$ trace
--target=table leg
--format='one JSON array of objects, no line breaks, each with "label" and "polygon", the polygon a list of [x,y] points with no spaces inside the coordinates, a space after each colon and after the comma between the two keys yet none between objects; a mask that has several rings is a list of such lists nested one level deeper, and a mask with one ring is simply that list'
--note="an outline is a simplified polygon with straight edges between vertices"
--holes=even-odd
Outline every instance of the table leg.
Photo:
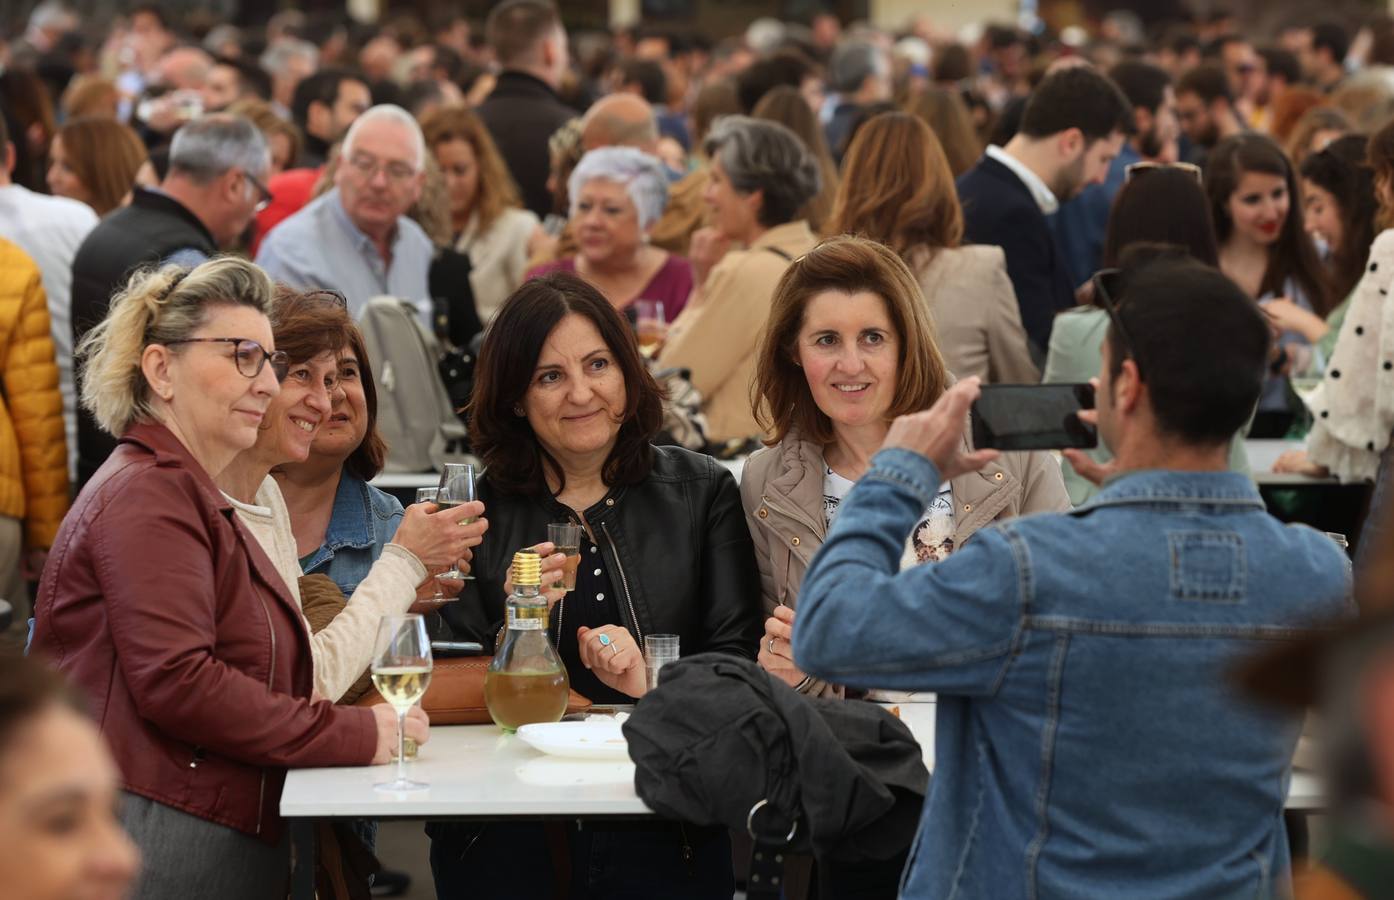
[{"label": "table leg", "polygon": [[315,821],[308,819],[289,820],[293,863],[291,883],[291,900],[315,900],[315,862],[316,856]]}]

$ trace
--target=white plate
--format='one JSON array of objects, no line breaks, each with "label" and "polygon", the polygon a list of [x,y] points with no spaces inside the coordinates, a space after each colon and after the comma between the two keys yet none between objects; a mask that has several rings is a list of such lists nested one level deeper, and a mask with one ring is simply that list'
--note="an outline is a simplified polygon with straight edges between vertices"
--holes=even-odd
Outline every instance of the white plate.
[{"label": "white plate", "polygon": [[629,760],[627,744],[618,723],[589,721],[585,722],[563,722],[525,725],[517,730],[518,737],[534,748],[551,755],[576,758]]}]

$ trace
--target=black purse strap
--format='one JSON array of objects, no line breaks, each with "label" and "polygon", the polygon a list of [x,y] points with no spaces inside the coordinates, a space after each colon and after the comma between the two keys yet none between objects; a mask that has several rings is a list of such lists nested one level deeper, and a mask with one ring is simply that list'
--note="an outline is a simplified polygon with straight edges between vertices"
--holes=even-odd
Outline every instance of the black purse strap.
[{"label": "black purse strap", "polygon": [[747,818],[747,831],[753,842],[746,883],[746,897],[750,900],[780,900],[785,882],[785,865],[789,845],[797,833],[798,819],[792,820],[787,835],[769,834],[770,826],[761,827],[756,824],[757,815],[763,810],[774,810],[763,798],[753,806]]}]

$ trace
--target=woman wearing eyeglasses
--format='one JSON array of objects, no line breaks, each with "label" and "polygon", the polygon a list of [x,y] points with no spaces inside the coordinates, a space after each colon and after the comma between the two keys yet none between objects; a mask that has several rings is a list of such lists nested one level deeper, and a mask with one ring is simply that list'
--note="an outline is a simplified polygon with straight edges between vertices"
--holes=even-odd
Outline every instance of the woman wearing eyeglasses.
[{"label": "woman wearing eyeglasses", "polygon": [[[391,710],[338,707],[313,697],[311,642],[293,595],[266,555],[237,520],[213,477],[256,441],[280,388],[276,371],[282,364],[267,316],[275,288],[263,271],[237,258],[218,258],[187,271],[172,266],[136,274],[76,351],[87,372],[81,402],[120,443],[85,488],[60,528],[38,595],[33,651],[66,672],[88,697],[121,769],[125,792],[120,815],[146,862],[134,896],[145,898],[240,898],[285,895],[289,848],[276,807],[287,767],[356,766],[387,762],[398,735]],[[408,717],[407,736],[427,738],[424,715]]]},{"label": "woman wearing eyeglasses", "polygon": [[[1208,205],[1194,166],[1141,164],[1129,168],[1128,178],[1115,199],[1106,232],[1102,258],[1106,272],[1114,271],[1139,254],[1156,254],[1170,248],[1212,266],[1218,266],[1218,247]],[[1045,383],[1083,383],[1096,376],[1100,369],[1102,346],[1109,324],[1106,301],[1092,280],[1081,293],[1085,304],[1059,314],[1053,324],[1043,379]],[[1100,491],[1095,483],[1079,475],[1066,459],[1061,465],[1072,504],[1081,505]],[[1242,440],[1234,441],[1231,448],[1231,470],[1249,472]],[[1096,463],[1106,464],[1113,456],[1103,445],[1085,453]]]}]

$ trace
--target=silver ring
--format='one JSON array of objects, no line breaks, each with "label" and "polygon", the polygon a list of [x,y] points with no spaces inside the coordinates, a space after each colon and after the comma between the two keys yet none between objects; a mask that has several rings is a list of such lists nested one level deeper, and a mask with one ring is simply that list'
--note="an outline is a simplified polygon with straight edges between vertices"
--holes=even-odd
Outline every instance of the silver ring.
[{"label": "silver ring", "polygon": [[775,652],[775,637],[770,637],[768,643],[768,647],[769,653],[773,655]]},{"label": "silver ring", "polygon": [[620,649],[617,644],[611,643],[609,646],[612,651],[612,655],[617,657]]}]

